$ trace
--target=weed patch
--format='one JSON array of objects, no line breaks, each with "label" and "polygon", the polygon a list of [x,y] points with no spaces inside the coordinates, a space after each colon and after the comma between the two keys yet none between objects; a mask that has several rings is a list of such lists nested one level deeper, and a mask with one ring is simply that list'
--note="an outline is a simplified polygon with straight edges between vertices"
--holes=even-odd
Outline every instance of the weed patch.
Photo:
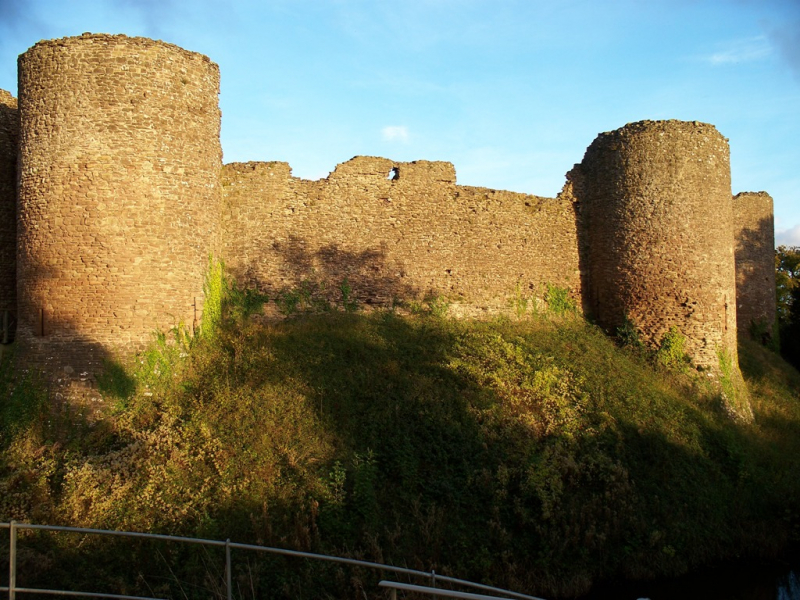
[{"label": "weed patch", "polygon": [[571,297],[568,289],[548,284],[546,290],[546,301],[549,311],[555,315],[560,317],[569,314],[573,314],[577,312],[577,306],[575,302]]},{"label": "weed patch", "polygon": [[682,372],[687,372],[690,367],[691,362],[689,357],[684,350],[686,339],[685,337],[676,326],[672,326],[663,336],[658,349],[655,354],[655,358],[657,362],[667,368]]},{"label": "weed patch", "polygon": [[219,327],[222,317],[223,302],[227,288],[224,272],[224,265],[222,261],[209,257],[208,267],[205,275],[203,288],[204,294],[204,299],[203,312],[200,331],[201,335],[207,336],[211,336],[215,330]]}]

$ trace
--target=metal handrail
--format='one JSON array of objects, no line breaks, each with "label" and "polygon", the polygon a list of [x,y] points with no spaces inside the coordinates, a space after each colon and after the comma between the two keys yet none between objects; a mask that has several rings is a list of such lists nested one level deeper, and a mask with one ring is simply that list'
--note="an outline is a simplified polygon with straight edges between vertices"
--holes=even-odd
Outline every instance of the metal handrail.
[{"label": "metal handrail", "polygon": [[[391,589],[391,600],[396,600],[396,591],[399,590],[429,594],[435,596],[460,599],[461,600],[505,600],[497,596],[493,596],[432,588],[427,586],[423,586],[383,580],[377,585]],[[539,597],[534,600],[544,600]]]},{"label": "metal handrail", "polygon": [[[110,594],[86,592],[81,592],[62,590],[53,590],[41,588],[28,588],[14,587],[12,592],[19,593],[35,593],[49,595],[77,597],[100,598],[111,598],[117,600],[167,600],[157,598]],[[9,591],[9,598],[13,597],[11,593],[12,589],[5,587],[0,587],[0,591]]]},{"label": "metal handrail", "polygon": [[356,559],[263,546],[225,541],[158,534],[107,530],[87,528],[19,523],[13,521],[0,523],[0,529],[10,529],[9,576],[9,586],[0,587],[0,591],[8,591],[10,600],[15,600],[15,592],[102,598],[112,598],[122,600],[159,600],[161,599],[109,594],[77,592],[28,588],[24,588],[16,586],[16,545],[18,529],[53,531],[149,539],[199,544],[209,546],[224,547],[226,551],[226,584],[228,600],[232,600],[231,563],[231,549],[250,550],[300,558],[312,559],[369,568],[430,579],[431,587],[417,586],[423,589],[436,591],[436,581],[442,581],[457,585],[494,592],[503,596],[526,600],[542,600],[541,598],[456,578],[436,574],[434,570],[428,572]]}]

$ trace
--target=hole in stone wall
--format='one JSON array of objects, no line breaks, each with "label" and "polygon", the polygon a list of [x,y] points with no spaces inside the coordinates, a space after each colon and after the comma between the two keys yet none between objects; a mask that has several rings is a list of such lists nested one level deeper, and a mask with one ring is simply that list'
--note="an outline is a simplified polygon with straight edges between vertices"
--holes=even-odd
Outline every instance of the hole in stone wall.
[{"label": "hole in stone wall", "polygon": [[397,167],[393,167],[389,172],[387,179],[392,180],[390,181],[395,181],[399,179],[399,171]]}]

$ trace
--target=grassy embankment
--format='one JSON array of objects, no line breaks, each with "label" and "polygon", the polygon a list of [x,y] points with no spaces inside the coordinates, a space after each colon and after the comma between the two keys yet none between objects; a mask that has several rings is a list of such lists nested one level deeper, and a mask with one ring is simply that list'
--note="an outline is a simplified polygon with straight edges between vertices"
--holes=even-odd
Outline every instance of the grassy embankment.
[{"label": "grassy embankment", "polygon": [[[441,303],[404,317],[391,311],[358,314],[345,296],[344,308],[309,312],[289,296],[280,300],[295,316],[277,323],[256,323],[246,315],[254,297],[237,294],[199,339],[164,334],[132,365],[111,365],[100,383],[109,407],[107,418],[90,425],[65,406],[53,406],[33,381],[15,381],[8,362],[4,367],[0,413],[0,519],[184,534],[332,553],[430,570],[550,597],[578,594],[600,579],[677,574],[707,562],[739,555],[769,553],[798,538],[800,518],[800,376],[765,348],[747,343],[741,347],[741,362],[755,411],[755,424],[736,424],[726,417],[717,394],[682,359],[678,338],[656,355],[637,346],[630,331],[624,348],[571,312],[555,289],[550,291],[551,308],[535,315],[518,303],[518,318],[474,323],[443,318]],[[25,583],[186,598],[205,597],[221,590],[222,560],[216,553],[171,545],[50,535],[26,537],[20,551]],[[333,566],[235,553],[237,597],[351,597],[376,594],[375,575]]]}]

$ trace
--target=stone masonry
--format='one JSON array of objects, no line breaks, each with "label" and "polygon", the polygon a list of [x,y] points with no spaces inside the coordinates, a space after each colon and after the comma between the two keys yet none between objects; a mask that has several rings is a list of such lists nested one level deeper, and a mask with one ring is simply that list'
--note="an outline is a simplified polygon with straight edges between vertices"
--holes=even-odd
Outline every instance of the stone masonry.
[{"label": "stone masonry", "polygon": [[736,346],[734,235],[730,182],[728,142],[709,124],[670,121],[643,121],[600,136],[589,147],[582,163],[575,168],[582,180],[580,198],[582,204],[587,268],[587,307],[602,326],[612,330],[622,325],[626,318],[636,326],[645,340],[656,343],[675,325],[688,339],[688,351],[700,365],[711,366],[718,364],[718,350],[724,349],[735,356]]},{"label": "stone masonry", "polygon": [[404,164],[381,158],[357,157],[337,167],[326,180],[306,181],[292,177],[288,163],[233,163],[223,168],[224,217],[223,255],[229,268],[242,283],[253,285],[272,295],[284,288],[295,287],[306,278],[324,286],[334,300],[345,278],[361,304],[387,306],[396,300],[421,299],[435,295],[445,296],[461,315],[485,315],[508,310],[512,292],[527,296],[541,295],[544,282],[568,288],[577,296],[580,292],[575,205],[567,199],[555,199],[456,185],[455,171],[451,163],[420,161]]},{"label": "stone masonry", "polygon": [[165,329],[180,321],[192,325],[196,310],[202,307],[204,271],[218,243],[221,157],[218,67],[206,57],[165,43],[142,38],[86,34],[80,37],[40,42],[19,57],[20,152],[17,231],[18,341],[28,363],[43,364],[51,362],[70,371],[86,371],[119,348],[138,348],[151,340],[153,329]]},{"label": "stone masonry", "polygon": [[599,136],[571,172],[561,193],[553,198],[457,185],[454,166],[445,162],[396,162],[385,158],[357,157],[340,165],[325,179],[310,181],[292,177],[289,164],[278,162],[233,163],[222,167],[220,146],[219,71],[209,59],[161,41],[88,33],[80,37],[40,42],[19,57],[19,122],[12,96],[0,91],[0,211],[0,302],[19,311],[18,338],[23,364],[45,366],[51,372],[96,374],[100,360],[140,348],[156,329],[196,322],[203,305],[203,276],[210,256],[221,257],[235,280],[272,294],[310,282],[333,300],[347,281],[354,299],[372,307],[435,296],[447,298],[457,315],[478,316],[513,310],[514,299],[542,296],[548,284],[566,288],[589,315],[611,332],[628,320],[646,341],[657,345],[673,326],[681,331],[694,362],[714,372],[725,354],[736,364],[737,309],[740,330],[753,321],[774,319],[771,200],[765,193],[731,195],[728,143],[711,124],[676,121],[642,121]]},{"label": "stone masonry", "polygon": [[761,336],[772,336],[772,327],[776,320],[776,274],[774,262],[775,251],[773,201],[770,195],[765,192],[739,193],[733,199],[733,212],[736,236],[735,253],[736,267],[737,327],[740,332],[747,333],[754,326],[761,329]]},{"label": "stone masonry", "polygon": [[0,89],[0,340],[12,341],[13,323],[16,311],[16,218],[15,214],[16,200],[16,170],[18,139],[18,118],[17,101],[6,91]]}]

